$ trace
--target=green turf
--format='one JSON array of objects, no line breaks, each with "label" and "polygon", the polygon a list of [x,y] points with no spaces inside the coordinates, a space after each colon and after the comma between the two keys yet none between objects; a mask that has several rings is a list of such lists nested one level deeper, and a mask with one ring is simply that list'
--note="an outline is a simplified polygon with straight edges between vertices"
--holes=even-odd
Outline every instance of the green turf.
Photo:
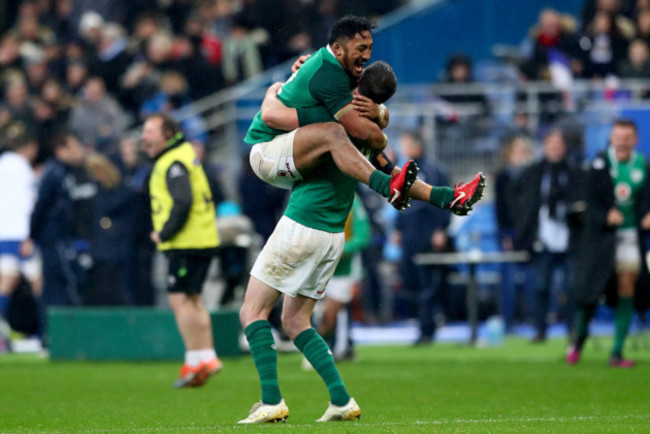
[{"label": "green turf", "polygon": [[600,339],[600,350],[589,344],[580,364],[573,368],[563,363],[564,340],[553,340],[544,345],[532,345],[520,339],[507,339],[505,347],[481,349],[455,344],[438,344],[425,348],[397,346],[359,347],[358,362],[340,364],[341,373],[350,391],[363,409],[362,420],[355,422],[320,424],[314,422],[326,409],[327,393],[316,373],[300,370],[300,355],[280,354],[279,371],[281,388],[292,413],[288,423],[253,427],[236,426],[236,421],[246,416],[250,407],[260,397],[257,376],[250,356],[225,360],[224,371],[202,388],[178,390],[170,388],[179,367],[172,363],[125,363],[53,362],[26,355],[0,355],[0,432],[199,432],[236,430],[240,432],[300,431],[305,432],[521,432],[650,432],[650,349],[629,350],[627,354],[639,362],[635,369],[619,370],[609,368],[606,363],[610,340]]}]

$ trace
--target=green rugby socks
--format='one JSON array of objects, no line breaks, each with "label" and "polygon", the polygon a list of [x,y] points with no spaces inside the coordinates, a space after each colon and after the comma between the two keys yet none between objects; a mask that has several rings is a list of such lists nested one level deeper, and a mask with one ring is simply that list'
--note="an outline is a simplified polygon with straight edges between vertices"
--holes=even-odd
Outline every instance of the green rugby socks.
[{"label": "green rugby socks", "polygon": [[613,356],[622,357],[622,354],[625,341],[634,311],[634,301],[633,297],[619,297],[618,303],[615,312],[615,326],[614,343],[612,353]]},{"label": "green rugby socks", "polygon": [[371,189],[385,197],[390,197],[390,184],[391,176],[384,173],[376,169],[370,176],[369,185]]},{"label": "green rugby socks", "polygon": [[595,308],[589,307],[582,307],[584,308],[579,308],[576,314],[575,345],[578,350],[581,350],[589,334],[589,323],[593,315]]},{"label": "green rugby socks", "polygon": [[431,191],[429,199],[430,203],[440,208],[445,208],[454,198],[454,189],[450,187],[438,187],[434,186]]},{"label": "green rugby socks", "polygon": [[326,343],[314,328],[309,328],[301,333],[295,338],[294,343],[318,373],[326,384],[330,394],[330,400],[332,404],[339,406],[345,405],[350,401],[350,396],[345,387],[338,371],[335,365],[334,359],[329,348]]},{"label": "green rugby socks", "polygon": [[269,322],[265,320],[258,320],[248,325],[244,331],[249,344],[251,353],[257,370],[259,375],[262,392],[262,403],[267,404],[274,405],[279,403],[282,399],[279,387],[277,371],[277,352],[275,349],[275,343],[271,331],[271,327]]}]

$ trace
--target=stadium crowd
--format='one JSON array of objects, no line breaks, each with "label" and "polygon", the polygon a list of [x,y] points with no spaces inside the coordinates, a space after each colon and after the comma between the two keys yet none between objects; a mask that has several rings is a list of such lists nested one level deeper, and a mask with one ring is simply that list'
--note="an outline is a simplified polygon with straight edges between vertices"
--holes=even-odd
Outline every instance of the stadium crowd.
[{"label": "stadium crowd", "polygon": [[[382,15],[403,3],[399,0],[361,2],[338,0],[204,0],[138,1],[23,0],[0,5],[0,153],[0,167],[32,167],[21,185],[8,169],[0,171],[0,200],[19,191],[34,199],[22,211],[0,207],[0,219],[17,232],[0,232],[0,242],[20,240],[20,255],[42,259],[42,290],[40,266],[21,271],[25,279],[3,279],[3,270],[13,277],[17,267],[0,268],[0,314],[9,317],[8,303],[42,313],[44,305],[154,305],[155,299],[151,275],[154,247],[149,238],[151,224],[146,184],[150,163],[140,153],[137,142],[124,134],[154,112],[171,112],[286,61],[325,45],[330,25],[343,14]],[[403,317],[420,317],[422,325],[418,343],[429,343],[435,338],[436,320],[446,316],[449,321],[463,316],[461,299],[443,290],[449,269],[420,269],[410,262],[410,255],[425,251],[447,251],[452,248],[448,219],[415,207],[395,221],[399,236],[389,240],[384,208],[375,196],[362,192],[373,230],[369,248],[363,254],[366,273],[356,318],[371,322]],[[650,1],[586,0],[582,17],[571,17],[550,9],[543,10],[526,40],[519,65],[520,80],[553,80],[551,61],[558,55],[567,61],[574,78],[650,78]],[[504,162],[495,182],[497,215],[502,248],[534,251],[538,228],[525,226],[530,220],[512,220],[512,189],[533,159],[533,143],[539,132],[524,129],[504,139]],[[563,266],[571,247],[568,238],[566,244],[536,264],[507,266],[503,272],[501,309],[507,325],[534,318],[539,342],[545,340],[549,281],[531,283],[528,298],[538,311],[521,312],[514,307],[515,286],[548,275],[554,261]],[[285,193],[263,183],[249,170],[246,156],[237,184],[241,211],[264,241],[282,212]],[[223,248],[220,253],[221,271],[228,287],[223,302],[229,302],[246,277],[247,257],[239,247]],[[406,242],[400,282],[388,290],[381,252],[388,245],[411,239],[426,243]],[[432,178],[445,176],[440,167],[425,164],[420,134],[411,131],[400,138],[402,155],[421,160]],[[472,58],[459,55],[451,57],[443,81],[450,84],[472,82]],[[182,127],[199,156],[204,156],[210,139],[199,115],[184,121]],[[441,95],[449,104],[480,104],[482,116],[490,117],[489,103],[483,96]],[[228,202],[219,184],[219,169],[202,159],[217,204]],[[567,139],[559,130],[546,133],[539,147],[546,151]],[[28,333],[42,333],[42,320],[22,325],[20,314],[10,322]],[[560,188],[567,185],[552,178],[553,214],[558,201],[570,201]],[[31,305],[10,294],[27,292],[31,286],[37,298]],[[427,227],[427,238],[410,232],[411,220]],[[568,302],[561,314],[569,322],[573,310]],[[517,184],[523,189],[536,189],[534,181]],[[570,277],[563,280],[570,301]],[[38,194],[29,192],[38,180]],[[539,212],[532,203],[530,213]]]}]

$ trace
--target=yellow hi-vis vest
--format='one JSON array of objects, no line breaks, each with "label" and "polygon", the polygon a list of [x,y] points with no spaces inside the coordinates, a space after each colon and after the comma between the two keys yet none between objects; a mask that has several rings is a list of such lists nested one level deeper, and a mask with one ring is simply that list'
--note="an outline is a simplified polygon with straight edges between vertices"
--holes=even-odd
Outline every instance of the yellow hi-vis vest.
[{"label": "yellow hi-vis vest", "polygon": [[192,190],[192,203],[189,215],[182,229],[169,240],[158,245],[158,249],[163,251],[170,250],[205,249],[217,247],[219,243],[216,225],[216,215],[209,184],[192,146],[189,142],[185,142],[176,148],[164,152],[155,162],[149,184],[153,227],[156,232],[160,232],[168,219],[173,205],[173,200],[167,187],[166,176],[168,170],[173,163],[178,161],[183,164],[188,171]]}]

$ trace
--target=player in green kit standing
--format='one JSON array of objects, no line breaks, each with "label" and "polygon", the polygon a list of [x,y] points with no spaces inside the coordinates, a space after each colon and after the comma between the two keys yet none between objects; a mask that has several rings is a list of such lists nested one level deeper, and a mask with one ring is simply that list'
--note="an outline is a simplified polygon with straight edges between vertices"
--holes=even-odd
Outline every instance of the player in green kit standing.
[{"label": "player in green kit standing", "polygon": [[[371,46],[370,26],[365,19],[346,17],[334,26],[330,45],[312,57],[304,66],[313,65],[318,67],[299,70],[283,87],[284,103],[298,111],[303,127],[290,132],[269,128],[258,113],[245,141],[255,144],[251,154],[251,164],[262,179],[275,176],[279,182],[285,177],[293,187],[287,210],[255,263],[240,316],[262,386],[262,400],[253,406],[248,417],[239,423],[259,423],[284,420],[289,416],[289,410],[280,393],[277,375],[277,355],[267,319],[276,300],[285,293],[282,318],[284,329],[325,382],[330,393],[330,405],[319,421],[350,420],[360,417],[361,410],[344,386],[327,345],[311,326],[310,319],[313,308],[330,278],[341,256],[344,240],[343,228],[352,204],[357,181],[343,173],[334,149],[322,145],[326,133],[335,136],[340,142],[349,141],[340,125],[353,127],[358,120],[369,121],[370,129],[379,127],[352,110],[350,90],[352,86],[350,75],[360,75],[368,55],[348,56],[350,51],[366,52]],[[415,181],[415,171],[407,167],[393,178],[378,171],[352,146],[352,155],[358,155],[356,165],[369,173],[366,179],[373,189],[387,196],[396,183],[393,197],[407,204],[410,186]],[[340,124],[332,122],[308,125],[309,108],[325,107]],[[294,157],[298,141],[302,151],[312,143],[319,143],[318,150],[304,161]],[[289,101],[284,90],[300,83],[305,93],[297,92],[293,95],[300,103]],[[378,148],[371,137],[355,137],[366,142],[371,149],[383,149],[385,138],[379,129],[382,139]],[[321,74],[335,74],[343,85],[330,80],[327,87],[318,86],[325,81]],[[322,116],[313,121],[322,123]]]},{"label": "player in green kit standing", "polygon": [[[293,103],[285,98],[291,93],[286,90],[284,102],[289,106],[304,107],[324,106],[342,125],[333,122],[312,125],[290,132],[270,128],[257,116],[245,141],[256,144],[251,159],[254,169],[264,175],[292,178],[293,189],[287,209],[254,265],[240,317],[262,385],[262,400],[253,406],[248,417],[239,423],[259,423],[286,420],[290,412],[281,395],[277,375],[277,356],[268,318],[275,301],[284,293],[282,320],[284,330],[323,379],[330,393],[330,404],[320,421],[351,420],[359,417],[362,412],[345,387],[326,343],[311,326],[310,319],[315,304],[333,273],[342,253],[344,241],[344,225],[351,207],[357,181],[343,174],[334,161],[337,157],[337,145],[328,150],[319,150],[311,167],[305,167],[300,160],[294,161],[293,149],[295,141],[322,143],[322,137],[328,135],[341,143],[350,143],[351,151],[360,157],[353,168],[366,168],[368,183],[375,170],[351,143],[341,125],[352,130],[351,135],[381,149],[386,139],[377,126],[351,109],[351,90],[354,85],[350,75],[359,77],[371,51],[371,25],[366,19],[353,19],[351,24],[346,21],[332,32],[336,42],[322,52],[323,61],[316,70],[302,69],[285,86],[306,86],[306,96],[297,90],[293,96],[300,102]],[[356,47],[354,55],[340,62],[333,56],[334,49],[342,55],[342,44]],[[381,134],[380,142],[366,133],[375,129]],[[408,196],[408,187],[398,186],[399,196]],[[390,186],[390,177],[376,171],[384,177],[387,191]],[[358,125],[366,125],[367,131],[359,131]],[[280,152],[271,159],[265,154]],[[318,56],[309,61],[317,65]],[[330,74],[336,78],[324,81]],[[340,154],[340,159],[346,161],[345,154]],[[327,88],[318,86],[327,82]],[[264,166],[268,160],[272,167]],[[416,170],[409,170],[412,177]]]},{"label": "player in green kit standing", "polygon": [[574,365],[579,362],[583,346],[588,336],[588,325],[595,312],[601,294],[607,292],[608,303],[615,304],[615,322],[614,343],[608,365],[617,368],[632,368],[635,362],[623,358],[623,347],[634,311],[635,297],[647,300],[647,293],[650,283],[645,258],[645,241],[644,232],[650,230],[650,176],[647,159],[635,150],[638,138],[636,124],[628,120],[619,120],[614,123],[610,137],[610,146],[594,160],[589,171],[586,194],[587,204],[583,254],[578,256],[577,297],[578,308],[573,339],[566,356],[567,364]]}]

